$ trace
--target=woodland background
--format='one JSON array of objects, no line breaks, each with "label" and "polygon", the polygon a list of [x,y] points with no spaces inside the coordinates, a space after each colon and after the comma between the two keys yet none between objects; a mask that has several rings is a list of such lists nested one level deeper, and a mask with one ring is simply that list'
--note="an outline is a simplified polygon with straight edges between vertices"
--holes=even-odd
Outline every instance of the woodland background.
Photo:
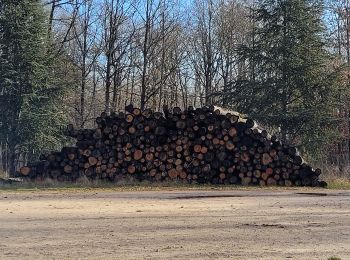
[{"label": "woodland background", "polygon": [[121,110],[130,103],[141,108],[161,110],[163,105],[185,107],[191,105],[196,107],[211,104],[240,112],[253,118],[272,133],[276,133],[282,141],[296,145],[307,160],[320,167],[349,176],[350,146],[349,126],[350,122],[350,6],[349,0],[43,0],[0,0],[0,170],[12,175],[20,165],[38,158],[39,154],[49,150],[57,149],[72,142],[62,134],[65,127],[70,121],[78,128],[89,128],[94,126],[94,119],[101,113]]}]

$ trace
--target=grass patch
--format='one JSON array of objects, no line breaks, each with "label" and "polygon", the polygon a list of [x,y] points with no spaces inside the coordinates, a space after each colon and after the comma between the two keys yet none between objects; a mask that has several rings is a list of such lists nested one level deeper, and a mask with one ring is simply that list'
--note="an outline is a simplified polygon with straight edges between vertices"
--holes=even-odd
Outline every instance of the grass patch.
[{"label": "grass patch", "polygon": [[6,172],[0,169],[0,178],[6,178],[7,176]]},{"label": "grass patch", "polygon": [[330,189],[350,190],[350,180],[346,178],[341,178],[337,177],[339,178],[333,178],[327,181],[328,185],[327,188]]},{"label": "grass patch", "polygon": [[[178,182],[171,182],[153,183],[146,181],[142,182],[126,181],[115,183],[102,180],[89,181],[86,179],[82,181],[73,183],[71,182],[60,182],[48,179],[48,180],[40,182],[24,182],[8,184],[0,184],[0,192],[3,191],[53,191],[57,190],[64,191],[94,191],[98,190],[109,191],[166,191],[179,190],[177,191],[186,190],[220,190],[224,191],[235,190],[255,190],[278,191],[288,190],[293,191],[311,191],[320,188],[303,187],[262,186],[253,186],[231,185],[221,185],[199,184],[190,184]],[[350,190],[350,179],[334,177],[326,179],[328,185],[327,189],[333,189]]]},{"label": "grass patch", "polygon": [[335,256],[329,258],[326,260],[341,260],[341,258],[337,257],[333,257]]},{"label": "grass patch", "polygon": [[314,188],[306,187],[300,187],[264,186],[253,186],[231,185],[221,185],[199,184],[189,184],[173,182],[153,183],[145,182],[115,183],[101,180],[97,181],[89,181],[81,183],[64,182],[60,182],[49,180],[42,182],[29,182],[6,184],[0,186],[0,191],[14,191],[18,192],[23,191],[69,191],[73,192],[84,191],[127,191],[175,191],[198,190],[215,190],[219,191],[242,190],[248,190],[283,191],[289,190],[292,191],[301,191],[314,190]]},{"label": "grass patch", "polygon": [[28,182],[20,183],[16,183],[8,185],[4,185],[0,187],[0,191],[52,191],[56,190],[67,191],[94,191],[98,190],[109,191],[156,191],[187,190],[246,190],[260,188],[258,187],[235,185],[212,185],[186,184],[173,182],[165,183],[149,183],[145,182],[127,183],[120,184],[103,181],[93,181],[95,182],[83,183],[47,182],[40,183]]}]

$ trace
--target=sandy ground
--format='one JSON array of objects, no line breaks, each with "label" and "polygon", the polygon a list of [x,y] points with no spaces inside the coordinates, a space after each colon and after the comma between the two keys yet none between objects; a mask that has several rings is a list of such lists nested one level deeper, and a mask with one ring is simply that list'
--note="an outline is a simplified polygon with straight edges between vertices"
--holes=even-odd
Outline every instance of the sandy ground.
[{"label": "sandy ground", "polygon": [[308,190],[266,190],[260,189],[244,191],[158,191],[138,192],[82,191],[74,192],[62,191],[20,192],[0,192],[0,259],[189,259],[326,259],[335,255],[343,259],[350,259],[350,191]]}]

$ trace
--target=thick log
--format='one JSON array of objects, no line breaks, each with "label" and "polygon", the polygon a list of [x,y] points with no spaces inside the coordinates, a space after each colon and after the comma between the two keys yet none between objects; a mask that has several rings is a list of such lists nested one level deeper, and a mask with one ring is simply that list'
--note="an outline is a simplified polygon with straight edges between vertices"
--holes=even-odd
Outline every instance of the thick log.
[{"label": "thick log", "polygon": [[179,173],[175,168],[173,168],[169,170],[168,173],[169,177],[172,179],[176,179],[178,177]]},{"label": "thick log", "polygon": [[26,176],[28,176],[31,172],[31,168],[27,166],[23,167],[21,167],[20,170],[21,175]]}]

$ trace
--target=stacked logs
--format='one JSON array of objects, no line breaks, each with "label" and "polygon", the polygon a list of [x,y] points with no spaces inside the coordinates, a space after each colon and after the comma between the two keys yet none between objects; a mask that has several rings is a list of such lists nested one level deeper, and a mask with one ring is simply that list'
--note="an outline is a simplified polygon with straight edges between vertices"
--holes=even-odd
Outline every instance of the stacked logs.
[{"label": "stacked logs", "polygon": [[91,180],[102,179],[117,182],[128,176],[140,181],[146,180],[156,182],[175,180],[186,183],[232,184],[253,185],[312,186],[326,186],[325,182],[319,181],[320,169],[314,170],[301,159],[295,147],[283,144],[274,136],[270,137],[267,132],[254,127],[254,122],[250,119],[243,119],[236,115],[228,113],[224,115],[212,107],[194,108],[190,106],[184,111],[177,107],[170,110],[165,106],[164,113],[151,111],[147,109],[143,111],[130,105],[125,108],[125,112],[114,113],[110,114],[103,113],[96,119],[97,129],[75,129],[71,124],[67,128],[67,135],[77,139],[76,147],[65,147],[59,152],[53,152],[41,156],[39,162],[20,168],[21,175],[34,180],[49,178],[61,181],[75,181],[81,177],[86,177]]}]

